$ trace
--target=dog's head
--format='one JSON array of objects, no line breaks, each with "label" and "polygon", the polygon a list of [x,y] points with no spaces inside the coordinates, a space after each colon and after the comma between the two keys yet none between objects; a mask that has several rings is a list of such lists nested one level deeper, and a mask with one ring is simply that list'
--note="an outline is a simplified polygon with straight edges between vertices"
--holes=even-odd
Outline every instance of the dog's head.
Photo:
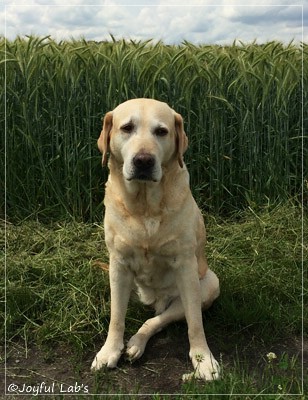
[{"label": "dog's head", "polygon": [[180,114],[178,114],[165,103],[150,99],[133,99],[125,102],[106,114],[104,119],[103,126],[98,142],[98,147],[104,156],[102,162],[105,166],[107,162],[107,152],[109,151],[117,162],[123,166],[123,175],[125,179],[129,181],[134,180],[159,182],[162,177],[163,166],[168,164],[173,160],[183,167],[183,155],[187,148],[188,140],[183,127],[183,120]]}]

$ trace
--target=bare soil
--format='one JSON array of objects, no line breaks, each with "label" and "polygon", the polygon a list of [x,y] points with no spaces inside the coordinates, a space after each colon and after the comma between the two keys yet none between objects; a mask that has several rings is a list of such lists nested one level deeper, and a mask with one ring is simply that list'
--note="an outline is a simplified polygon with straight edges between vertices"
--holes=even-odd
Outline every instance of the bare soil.
[{"label": "bare soil", "polygon": [[[16,343],[7,349],[6,388],[13,384],[18,386],[20,393],[24,389],[24,384],[36,386],[45,381],[46,391],[50,386],[54,393],[59,394],[69,390],[69,386],[84,385],[80,390],[80,394],[97,393],[131,394],[176,393],[181,392],[181,375],[192,370],[188,356],[188,340],[178,340],[172,344],[161,334],[150,340],[145,353],[141,359],[132,364],[122,357],[115,370],[104,370],[94,374],[90,370],[91,362],[103,343],[98,343],[95,351],[86,352],[82,358],[76,360],[76,356],[66,345],[59,346],[52,351],[48,350],[47,355],[43,348],[35,347],[28,348],[26,353],[23,345]],[[5,382],[1,381],[1,393],[5,392]]]},{"label": "bare soil", "polygon": [[[60,345],[53,349],[34,346],[25,349],[24,343],[10,343],[6,350],[6,370],[0,382],[0,393],[7,393],[16,394],[16,398],[20,399],[26,394],[35,395],[37,390],[41,395],[53,394],[57,395],[66,394],[65,398],[76,398],[75,394],[140,394],[139,399],[146,398],[150,395],[157,394],[178,394],[183,392],[181,377],[183,373],[191,372],[192,367],[188,355],[188,342],[187,333],[182,336],[177,334],[175,338],[163,331],[150,340],[143,357],[132,365],[122,357],[117,368],[113,370],[104,370],[97,373],[91,373],[90,368],[93,357],[103,343],[97,343],[96,349],[85,351],[78,358],[67,345]],[[270,351],[258,343],[249,341],[243,348],[247,359],[251,353],[251,370],[256,368],[255,360]],[[300,339],[293,339],[276,345],[275,349],[279,348],[281,353],[286,352],[292,355],[297,355],[301,356],[302,344]],[[223,356],[224,366],[232,365],[235,351],[223,354],[210,343],[212,350],[216,357]],[[308,348],[308,341],[304,341],[304,357],[307,368]]]}]

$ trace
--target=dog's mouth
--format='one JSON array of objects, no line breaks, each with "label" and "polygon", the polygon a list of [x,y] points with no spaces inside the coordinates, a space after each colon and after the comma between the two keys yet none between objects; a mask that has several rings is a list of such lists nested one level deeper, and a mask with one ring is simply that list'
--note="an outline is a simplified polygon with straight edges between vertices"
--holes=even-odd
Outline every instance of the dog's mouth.
[{"label": "dog's mouth", "polygon": [[154,178],[152,174],[153,173],[149,174],[144,172],[137,173],[139,172],[135,173],[130,177],[126,179],[129,181],[133,181],[150,182],[157,182],[157,179]]}]

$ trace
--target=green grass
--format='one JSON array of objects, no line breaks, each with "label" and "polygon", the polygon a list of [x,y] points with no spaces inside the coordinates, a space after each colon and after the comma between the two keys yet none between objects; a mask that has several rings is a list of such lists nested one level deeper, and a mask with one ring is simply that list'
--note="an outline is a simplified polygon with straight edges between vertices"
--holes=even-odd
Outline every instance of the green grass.
[{"label": "green grass", "polygon": [[[304,175],[307,179],[307,153],[302,148],[303,136],[307,141],[307,133],[302,131],[302,105],[304,110],[308,109],[307,84],[308,68],[306,43],[301,46],[271,42],[263,45],[238,43],[228,46],[197,46],[186,42],[178,46],[167,46],[162,43],[114,41],[108,42],[66,41],[58,43],[51,38],[30,37],[11,41],[0,38],[0,120],[6,122],[6,136],[0,137],[3,159],[6,144],[7,198],[8,216],[13,219],[32,217],[42,220],[61,219],[68,215],[84,221],[95,221],[102,212],[101,199],[105,177],[102,172],[96,143],[101,127],[101,117],[118,104],[130,98],[153,97],[168,103],[183,116],[190,143],[185,159],[191,174],[192,187],[197,201],[212,212],[232,212],[254,202],[260,204],[285,200],[300,193],[302,184],[302,160],[304,160]],[[0,163],[0,188],[4,187],[4,168]]]},{"label": "green grass", "polygon": [[[211,309],[205,313],[207,335],[216,356],[221,358],[223,380],[205,385],[195,382],[182,385],[180,393],[188,393],[192,399],[196,394],[223,393],[248,393],[250,398],[266,393],[274,393],[273,398],[284,399],[286,394],[301,392],[301,361],[298,348],[292,348],[294,339],[300,339],[302,328],[302,225],[300,208],[290,202],[273,209],[267,208],[257,213],[251,208],[226,220],[211,214],[206,216],[208,239],[206,250],[211,268],[217,273],[221,282],[221,296]],[[76,368],[88,370],[89,365],[84,365],[84,354],[95,353],[108,329],[110,303],[109,298],[108,275],[102,271],[97,262],[107,262],[108,258],[103,239],[103,229],[100,225],[71,222],[45,225],[32,221],[25,221],[17,225],[7,224],[6,283],[7,306],[6,321],[6,335],[8,349],[20,342],[26,354],[27,348],[38,347],[44,349],[47,358],[59,344],[71,349],[73,362]],[[130,303],[126,325],[127,338],[136,331],[142,322],[152,314],[149,309],[139,304]],[[167,328],[165,335],[175,338],[183,337],[186,331],[186,323],[178,323]],[[111,388],[116,375],[103,371],[97,382],[98,393],[104,382],[110,382]],[[278,358],[270,362],[265,355],[271,351],[276,351]],[[304,332],[308,331],[307,320],[303,320]],[[304,227],[307,231],[307,219]]]}]

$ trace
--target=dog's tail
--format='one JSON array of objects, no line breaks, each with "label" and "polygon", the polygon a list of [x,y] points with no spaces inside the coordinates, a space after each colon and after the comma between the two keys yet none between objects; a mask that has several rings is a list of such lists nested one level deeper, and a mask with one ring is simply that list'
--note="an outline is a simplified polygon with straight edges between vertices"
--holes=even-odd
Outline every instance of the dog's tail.
[{"label": "dog's tail", "polygon": [[109,270],[109,265],[99,260],[96,260],[92,261],[92,266],[98,267],[100,268],[104,271],[108,272]]}]

